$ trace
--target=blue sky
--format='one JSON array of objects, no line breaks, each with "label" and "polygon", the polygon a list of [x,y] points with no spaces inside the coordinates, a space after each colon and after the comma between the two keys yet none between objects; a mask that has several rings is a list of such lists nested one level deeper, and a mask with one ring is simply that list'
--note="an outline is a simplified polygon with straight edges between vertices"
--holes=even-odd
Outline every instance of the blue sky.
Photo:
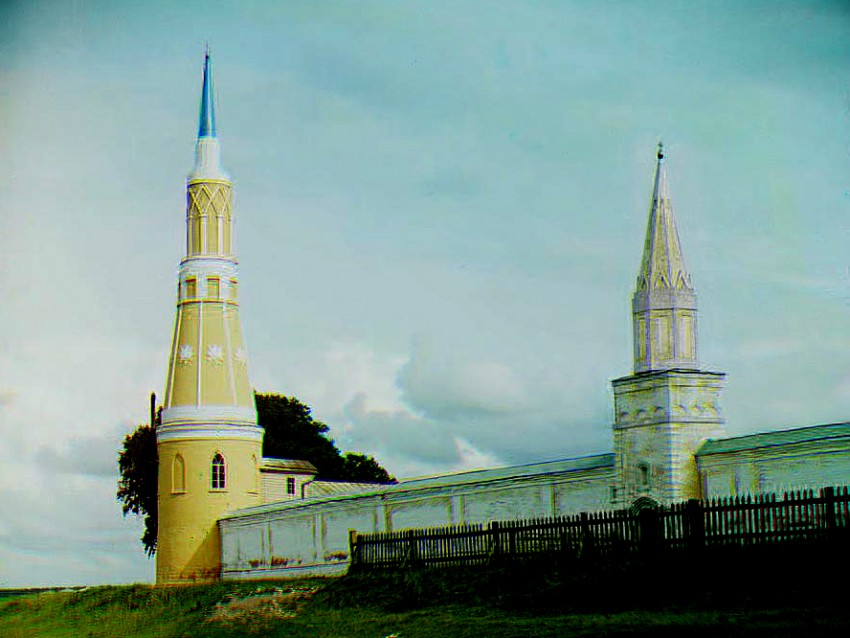
[{"label": "blue sky", "polygon": [[729,434],[850,419],[850,8],[842,2],[364,2],[147,3],[143,2],[5,2],[0,9],[0,309],[0,513],[0,586],[151,581],[154,565],[141,554],[139,522],[123,518],[114,499],[117,449],[123,436],[146,418],[148,392],[162,393],[173,320],[176,268],[183,249],[185,177],[192,165],[204,42],[212,47],[222,159],[235,180],[243,323],[255,388],[298,396],[329,424],[341,447],[373,454],[397,476],[560,458],[610,449],[611,379],[631,372],[630,297],[642,250],[656,143],[665,140],[674,210],[700,304],[700,358],[706,368],[729,373],[725,401]]}]

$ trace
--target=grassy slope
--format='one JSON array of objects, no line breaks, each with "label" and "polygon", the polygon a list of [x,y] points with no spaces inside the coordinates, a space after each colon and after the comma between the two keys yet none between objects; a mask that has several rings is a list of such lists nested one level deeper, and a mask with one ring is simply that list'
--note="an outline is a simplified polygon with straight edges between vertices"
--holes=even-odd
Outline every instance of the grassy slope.
[{"label": "grassy slope", "polygon": [[480,583],[456,585],[459,579],[439,577],[346,578],[337,580],[306,579],[295,581],[230,583],[162,588],[145,585],[96,587],[77,592],[50,592],[0,600],[0,634],[3,638],[89,636],[97,637],[244,636],[248,635],[323,638],[382,638],[393,635],[403,638],[437,637],[592,636],[822,636],[845,635],[850,625],[850,612],[832,605],[750,609],[725,603],[723,611],[712,610],[705,604],[642,611],[638,610],[604,613],[557,610],[550,604],[532,613],[525,604],[528,598],[513,598]]}]

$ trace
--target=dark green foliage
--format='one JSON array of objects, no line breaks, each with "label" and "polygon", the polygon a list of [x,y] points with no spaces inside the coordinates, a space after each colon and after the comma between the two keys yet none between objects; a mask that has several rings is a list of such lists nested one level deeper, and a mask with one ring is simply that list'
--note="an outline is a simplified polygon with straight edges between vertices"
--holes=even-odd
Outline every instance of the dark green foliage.
[{"label": "dark green foliage", "polygon": [[307,460],[317,467],[319,480],[394,483],[395,479],[371,456],[352,452],[342,454],[332,439],[328,438],[329,426],[312,418],[311,408],[294,398],[276,394],[255,394],[259,424],[265,428],[263,455],[269,457]]},{"label": "dark green foliage", "polygon": [[361,482],[394,483],[397,481],[371,456],[352,452],[346,452],[343,466],[344,474],[348,481]]},{"label": "dark green foliage", "polygon": [[319,478],[327,480],[344,480],[344,460],[333,440],[327,437],[330,428],[325,424],[312,418],[310,408],[294,398],[275,394],[256,394],[255,397],[259,424],[265,428],[263,447],[263,455],[267,457],[308,460],[319,469]]},{"label": "dark green foliage", "polygon": [[[328,438],[329,426],[311,417],[311,408],[294,398],[275,394],[255,394],[258,421],[265,429],[262,455],[269,457],[308,460],[318,468],[318,479],[357,482],[395,483],[395,479],[371,456],[350,452],[342,454],[332,439]],[[158,462],[155,429],[161,418],[161,407],[156,413],[154,424],[143,424],[125,437],[119,457],[120,478],[117,495],[125,515],[130,513],[144,517],[145,529],[141,540],[147,555],[155,554],[158,525],[157,503]]]},{"label": "dark green foliage", "polygon": [[158,461],[155,428],[155,424],[142,424],[133,432],[125,437],[122,450],[119,454],[118,461],[120,473],[117,496],[118,500],[122,502],[122,510],[125,516],[129,513],[144,517],[144,531],[141,541],[148,556],[152,556],[156,550],[158,519],[157,499]]}]

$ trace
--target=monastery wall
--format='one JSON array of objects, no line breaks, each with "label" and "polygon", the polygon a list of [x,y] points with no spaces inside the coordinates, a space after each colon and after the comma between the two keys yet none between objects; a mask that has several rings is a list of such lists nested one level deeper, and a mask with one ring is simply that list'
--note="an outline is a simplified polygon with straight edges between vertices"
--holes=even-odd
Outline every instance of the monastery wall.
[{"label": "monastery wall", "polygon": [[344,572],[348,566],[348,530],[370,533],[412,528],[554,516],[609,508],[614,469],[612,454],[606,454],[564,461],[411,480],[370,492],[270,504],[239,511],[219,520],[222,543],[222,577],[226,579],[272,578],[307,574],[330,575]]},{"label": "monastery wall", "polygon": [[[741,441],[763,436],[766,440],[762,446],[756,441],[744,441],[750,445],[759,446],[736,449],[735,438],[708,443],[709,450],[725,446],[730,450],[707,453],[701,452],[697,458],[704,495],[709,498],[761,492],[780,492],[803,489],[816,489],[821,487],[847,484],[850,479],[850,426],[840,424],[836,426],[819,426],[827,431],[820,438],[811,432],[819,428],[805,428],[807,436],[816,438],[794,441],[794,431],[783,431],[749,437],[741,437]],[[835,436],[838,426],[846,431],[845,435]],[[781,437],[792,440],[783,442],[770,442]]]}]

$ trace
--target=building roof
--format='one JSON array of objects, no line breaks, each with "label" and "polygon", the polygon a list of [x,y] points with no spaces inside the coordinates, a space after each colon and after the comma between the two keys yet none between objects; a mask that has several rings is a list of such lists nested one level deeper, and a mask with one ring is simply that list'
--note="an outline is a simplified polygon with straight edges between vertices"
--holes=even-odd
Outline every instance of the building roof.
[{"label": "building roof", "polygon": [[205,53],[204,63],[203,84],[200,111],[198,137],[216,137],[216,133],[211,63],[208,49]]},{"label": "building roof", "polygon": [[850,422],[803,427],[785,430],[773,431],[720,439],[709,439],[698,449],[697,456],[702,456],[750,450],[761,448],[788,445],[824,440],[850,437]]},{"label": "building roof", "polygon": [[337,481],[310,481],[304,485],[305,493],[305,497],[310,498],[331,495],[356,493],[379,489],[387,484]]},{"label": "building roof", "polygon": [[306,460],[284,459],[273,458],[267,457],[263,457],[260,472],[282,472],[306,474],[317,474],[318,470],[313,464]]},{"label": "building roof", "polygon": [[300,499],[265,504],[230,512],[221,517],[220,520],[232,519],[251,514],[256,514],[283,509],[287,509],[343,500],[361,498],[379,494],[412,492],[434,488],[459,486],[508,480],[522,477],[541,476],[563,473],[614,468],[614,453],[604,453],[575,458],[498,468],[466,471],[403,480],[396,484],[378,484],[371,490],[341,493],[332,493]]},{"label": "building roof", "polygon": [[667,181],[666,168],[663,161],[664,157],[663,146],[659,143],[656,171],[650,212],[645,241],[644,251],[637,282],[637,290],[660,289],[693,289],[690,275],[686,267],[672,209]]},{"label": "building roof", "polygon": [[606,453],[553,461],[497,468],[466,471],[436,475],[436,476],[413,478],[400,481],[397,487],[402,488],[413,489],[493,481],[516,478],[520,476],[553,474],[574,471],[606,468],[614,466],[614,453]]}]

